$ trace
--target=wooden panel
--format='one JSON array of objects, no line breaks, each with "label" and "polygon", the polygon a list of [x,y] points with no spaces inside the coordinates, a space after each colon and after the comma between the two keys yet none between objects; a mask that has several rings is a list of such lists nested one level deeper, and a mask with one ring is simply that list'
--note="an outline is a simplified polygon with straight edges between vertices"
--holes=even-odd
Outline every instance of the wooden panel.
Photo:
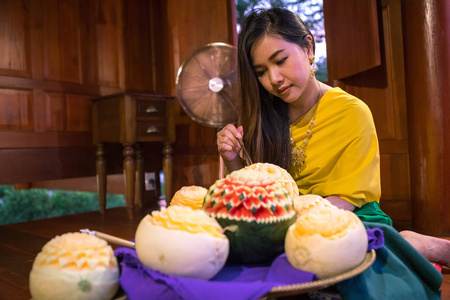
[{"label": "wooden panel", "polygon": [[65,102],[64,95],[59,93],[47,93],[45,96],[45,113],[46,131],[65,131],[65,118],[66,120],[65,111]]},{"label": "wooden panel", "polygon": [[410,189],[409,172],[404,172],[409,170],[409,159],[408,155],[404,154],[385,154],[381,156],[381,163],[380,167],[382,176],[381,179],[382,197],[383,199],[398,200],[409,200],[410,196]]},{"label": "wooden panel", "polygon": [[67,131],[79,131],[90,132],[91,128],[91,104],[89,96],[77,95],[71,95],[69,93],[66,97],[66,103],[67,111],[66,109],[67,118],[66,125]]},{"label": "wooden panel", "polygon": [[412,212],[411,205],[411,200],[395,200],[381,199],[380,204],[380,208],[390,216],[393,221],[393,227],[398,231],[410,229],[411,231],[413,228],[413,223],[411,219]]},{"label": "wooden panel", "polygon": [[29,30],[28,1],[21,0],[13,1],[2,0],[0,3],[0,74],[14,76],[30,76],[29,37]]},{"label": "wooden panel", "polygon": [[33,130],[33,117],[32,113],[33,103],[32,95],[30,91],[22,91],[6,89],[0,89],[0,130]]},{"label": "wooden panel", "polygon": [[234,7],[234,1],[226,1],[220,0],[204,1],[198,0],[176,1],[172,0],[168,2],[169,20],[172,26],[172,39],[175,49],[174,54],[176,57],[174,75],[183,61],[196,49],[206,44],[214,42],[223,42],[233,44],[236,34],[228,24],[235,24],[236,20],[232,19],[229,8],[230,6]]},{"label": "wooden panel", "polygon": [[174,171],[173,194],[183,186],[196,185],[208,188],[219,178],[219,161],[216,155],[206,155],[202,156],[178,154],[180,155],[174,156]]},{"label": "wooden panel", "polygon": [[43,19],[44,41],[44,74],[46,79],[58,80],[69,82],[81,83],[80,66],[80,55],[79,51],[80,47],[79,12],[79,0],[73,0],[61,1],[53,0],[45,0],[44,5],[45,18]]},{"label": "wooden panel", "polygon": [[351,94],[356,95],[370,107],[374,118],[378,136],[380,140],[393,140],[397,139],[396,132],[397,132],[396,127],[399,121],[395,118],[396,114],[394,110],[394,106],[395,100],[392,91],[389,87],[392,83],[386,80],[386,69],[384,66],[375,68],[352,77],[343,79],[346,85],[346,91]]},{"label": "wooden panel", "polygon": [[99,16],[96,26],[97,38],[98,64],[99,82],[101,85],[118,87],[124,87],[124,71],[123,48],[123,37],[122,6],[121,8],[122,1],[118,0],[112,1],[99,1],[101,5],[98,10]]},{"label": "wooden panel", "polygon": [[5,88],[30,89],[37,89],[47,91],[65,93],[78,93],[95,96],[100,96],[120,93],[124,91],[123,89],[119,88],[103,86],[89,85],[84,85],[77,83],[60,82],[56,81],[42,80],[38,80],[26,78],[12,77],[4,76],[0,76],[0,88],[4,87]]},{"label": "wooden panel", "polygon": [[59,34],[58,6],[58,1],[45,0],[43,4],[44,9],[47,13],[45,18],[43,18],[43,44],[44,53],[43,51],[44,69],[44,78],[57,80],[61,79],[61,59],[62,54],[60,49]]},{"label": "wooden panel", "polygon": [[95,149],[88,147],[69,147],[65,148],[12,149],[0,149],[0,165],[3,169],[0,173],[0,184],[11,184],[41,180],[47,180],[91,176],[95,176]]},{"label": "wooden panel", "polygon": [[63,134],[60,132],[22,132],[0,131],[0,149],[11,148],[43,148],[62,147],[79,146],[88,147],[92,146],[92,138],[90,133],[82,132],[67,132]]},{"label": "wooden panel", "polygon": [[327,47],[327,66],[329,78],[339,79],[351,76],[380,65],[381,61],[378,26],[377,5],[377,0],[342,0],[338,1],[330,0],[323,0],[324,19]]},{"label": "wooden panel", "polygon": [[[175,80],[178,69],[182,62],[194,51],[200,47],[213,42],[224,42],[229,44],[236,45],[237,36],[236,29],[235,4],[234,0],[214,0],[210,1],[192,0],[183,1],[169,0],[167,4],[171,52],[173,56],[173,67],[171,76],[171,91],[175,92]],[[183,185],[194,183],[208,188],[218,177],[219,171],[219,159],[216,144],[216,128],[208,127],[196,123],[187,116],[177,100],[174,106],[176,130],[176,141],[173,152],[178,154],[174,156],[174,192]],[[180,159],[179,155],[183,155]]]},{"label": "wooden panel", "polygon": [[92,118],[93,138],[93,142],[97,143],[100,141],[114,142],[118,142],[119,138],[117,137],[117,133],[120,132],[120,122],[122,113],[120,109],[121,105],[121,99],[117,97],[113,97],[107,101],[97,101],[93,104],[92,109]]},{"label": "wooden panel", "polygon": [[107,1],[81,1],[80,11],[81,43],[82,43],[81,52],[83,67],[83,83],[88,84],[98,84],[106,86],[119,87],[124,87],[123,43],[122,1],[118,0],[111,0]]},{"label": "wooden panel", "polygon": [[[44,181],[37,181],[32,183],[30,187],[31,188],[48,189],[52,190],[53,189],[75,191],[80,191],[97,193],[98,189],[97,184],[97,179],[95,175],[91,177],[84,177],[69,179],[54,180]],[[107,188],[108,194],[124,194],[125,191],[124,186],[124,175],[122,174],[107,175]]]},{"label": "wooden panel", "polygon": [[140,0],[133,3],[139,3],[139,5],[132,5],[128,2],[124,9],[124,31],[127,37],[125,44],[126,88],[132,90],[154,92],[152,64],[154,62],[152,54],[152,50],[154,41],[151,36],[151,20],[155,15],[150,12],[149,1]]}]

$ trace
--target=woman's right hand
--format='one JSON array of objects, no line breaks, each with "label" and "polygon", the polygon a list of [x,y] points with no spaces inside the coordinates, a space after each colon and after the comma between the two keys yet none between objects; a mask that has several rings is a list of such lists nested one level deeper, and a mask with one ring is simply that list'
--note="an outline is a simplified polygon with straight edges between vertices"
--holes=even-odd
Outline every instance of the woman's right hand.
[{"label": "woman's right hand", "polygon": [[242,139],[243,133],[243,129],[242,125],[237,128],[232,124],[228,124],[221,130],[217,134],[217,144],[219,153],[224,161],[225,162],[231,162],[235,161],[238,157],[241,149],[241,146],[238,139]]}]

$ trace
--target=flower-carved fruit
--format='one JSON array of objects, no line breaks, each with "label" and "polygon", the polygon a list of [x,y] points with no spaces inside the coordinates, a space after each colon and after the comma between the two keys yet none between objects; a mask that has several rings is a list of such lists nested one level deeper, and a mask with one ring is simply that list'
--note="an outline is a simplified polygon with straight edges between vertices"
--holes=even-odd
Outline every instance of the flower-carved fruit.
[{"label": "flower-carved fruit", "polygon": [[327,207],[332,208],[336,208],[337,210],[337,207],[332,204],[331,203],[331,202],[326,199],[321,197],[321,196],[310,194],[306,194],[308,195],[303,195],[294,197],[293,200],[293,205],[298,217],[304,214],[313,209],[318,208]]},{"label": "flower-carved fruit", "polygon": [[275,180],[281,182],[287,190],[292,198],[293,198],[299,195],[298,187],[295,181],[292,176],[288,172],[288,171],[282,168],[277,165],[269,163],[255,163],[245,167],[245,169],[249,169],[253,170],[262,171],[269,174],[273,176]]},{"label": "flower-carved fruit", "polygon": [[362,262],[366,254],[368,245],[367,233],[363,224],[357,216],[353,212],[336,208],[324,207],[312,209],[312,210],[298,217],[297,221],[290,227],[286,235],[285,246],[285,250],[287,258],[291,265],[301,270],[313,273],[320,279],[336,276],[357,266]]},{"label": "flower-carved fruit", "polygon": [[204,211],[216,219],[223,228],[230,242],[230,248],[229,261],[236,263],[257,263],[272,259],[283,251],[285,234],[289,226],[295,222],[296,216],[289,193],[284,186],[268,173],[249,169],[243,169],[233,172],[223,179],[218,180],[210,187],[205,199],[203,207]]},{"label": "flower-carved fruit", "polygon": [[193,209],[201,209],[203,204],[204,198],[207,192],[206,188],[199,186],[191,185],[193,186],[185,186],[183,187],[175,193],[170,203],[171,207],[172,205],[187,206]]},{"label": "flower-carved fruit", "polygon": [[169,206],[166,210],[163,206],[160,211],[154,211],[142,219],[137,229],[135,239],[137,255],[142,264],[154,270],[177,276],[196,279],[207,280],[211,278],[219,272],[225,264],[229,251],[229,242],[219,224],[202,210],[197,210],[184,206]]},{"label": "flower-carved fruit", "polygon": [[44,299],[111,299],[117,291],[119,286],[118,282],[119,272],[117,261],[112,249],[105,241],[94,236],[83,233],[67,233],[60,236],[57,236],[45,244],[41,251],[35,259],[30,274],[30,292],[33,298],[37,300]]}]

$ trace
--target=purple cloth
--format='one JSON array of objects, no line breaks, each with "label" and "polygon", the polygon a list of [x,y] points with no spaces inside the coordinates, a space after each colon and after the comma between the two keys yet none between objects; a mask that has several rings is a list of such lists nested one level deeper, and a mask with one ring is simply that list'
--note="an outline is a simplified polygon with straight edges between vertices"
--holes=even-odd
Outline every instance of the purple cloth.
[{"label": "purple cloth", "polygon": [[[216,300],[229,299],[258,299],[262,297],[274,287],[278,286],[310,282],[317,279],[314,274],[293,268],[288,261],[284,253],[279,256],[269,265],[226,265],[215,277],[208,281],[183,278],[169,275],[148,268],[142,265],[137,257],[136,251],[128,248],[117,248],[115,252],[121,267],[120,284],[130,300],[147,299],[186,299],[190,300],[201,299],[212,299]],[[384,244],[383,232],[376,229],[367,230],[369,241],[368,250],[377,249]]]},{"label": "purple cloth", "polygon": [[379,228],[374,228],[372,229],[366,229],[366,230],[368,237],[368,251],[370,251],[372,249],[376,250],[382,247],[384,244],[385,243],[383,231]]}]

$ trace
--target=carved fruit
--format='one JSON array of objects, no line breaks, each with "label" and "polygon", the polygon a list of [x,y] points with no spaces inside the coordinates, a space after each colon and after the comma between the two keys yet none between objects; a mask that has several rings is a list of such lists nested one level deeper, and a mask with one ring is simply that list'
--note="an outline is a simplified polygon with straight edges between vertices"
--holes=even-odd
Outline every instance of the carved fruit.
[{"label": "carved fruit", "polygon": [[335,276],[351,269],[359,265],[363,260],[367,251],[368,243],[367,234],[364,225],[356,215],[350,211],[334,208],[323,207],[314,209],[298,217],[297,221],[290,227],[286,235],[285,246],[285,250],[288,261],[296,268],[313,273],[320,279]]},{"label": "carved fruit", "polygon": [[206,188],[199,186],[191,185],[193,186],[185,186],[183,187],[175,193],[169,205],[175,205],[192,207],[190,208],[194,209],[201,209],[203,204],[204,198],[207,192]]},{"label": "carved fruit", "polygon": [[152,215],[148,215],[143,218],[137,228],[135,240],[137,255],[142,264],[152,269],[172,275],[196,279],[208,280],[218,273],[225,264],[229,251],[229,242],[217,221],[210,217],[203,211],[184,206],[169,206],[166,210],[163,206],[160,211],[153,211]]},{"label": "carved fruit", "polygon": [[328,200],[317,195],[308,194],[306,195],[298,196],[294,197],[293,202],[294,208],[297,214],[297,216],[300,216],[306,213],[312,209],[326,207],[332,208],[336,208],[337,210],[337,207],[332,204]]},{"label": "carved fruit", "polygon": [[298,186],[292,177],[285,169],[280,167],[277,165],[269,163],[255,163],[244,168],[253,170],[262,171],[274,176],[275,180],[281,182],[286,189],[287,189],[290,194],[292,198],[298,196],[299,194]]},{"label": "carved fruit", "polygon": [[229,261],[239,263],[255,263],[272,259],[277,255],[283,252],[285,235],[288,228],[296,220],[296,214],[293,208],[292,200],[286,188],[273,176],[265,172],[248,169],[243,169],[233,172],[223,179],[217,180],[210,188],[205,198],[203,209],[210,215],[215,218],[224,229],[226,235],[230,241],[230,250]]},{"label": "carved fruit", "polygon": [[119,272],[116,258],[111,247],[103,240],[94,236],[83,233],[67,233],[60,236],[57,236],[44,245],[41,251],[35,259],[30,274],[30,291],[33,299],[37,300],[44,299],[111,299],[117,291],[119,286],[118,284]]}]

